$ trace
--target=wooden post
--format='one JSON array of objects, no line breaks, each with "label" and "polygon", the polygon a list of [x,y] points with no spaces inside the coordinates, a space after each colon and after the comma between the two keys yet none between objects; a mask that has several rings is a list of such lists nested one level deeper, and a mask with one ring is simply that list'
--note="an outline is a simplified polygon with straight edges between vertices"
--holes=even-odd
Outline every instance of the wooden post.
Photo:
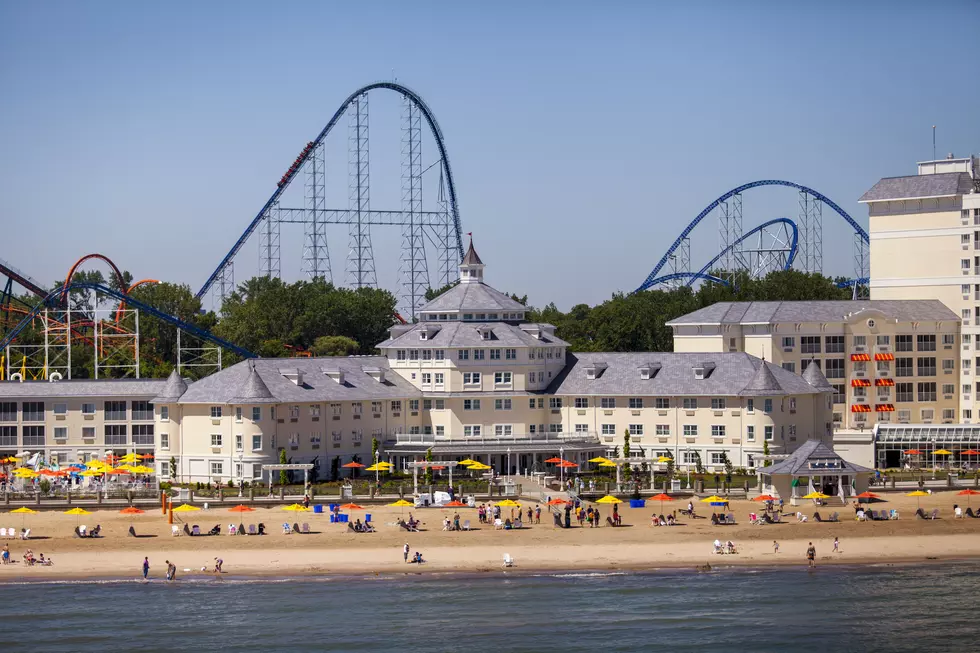
[{"label": "wooden post", "polygon": [[161,491],[161,513],[165,515],[167,512],[167,494],[165,491]]},{"label": "wooden post", "polygon": [[172,499],[170,499],[170,500],[166,502],[169,506],[168,517],[168,524],[171,525],[173,524],[173,512]]}]

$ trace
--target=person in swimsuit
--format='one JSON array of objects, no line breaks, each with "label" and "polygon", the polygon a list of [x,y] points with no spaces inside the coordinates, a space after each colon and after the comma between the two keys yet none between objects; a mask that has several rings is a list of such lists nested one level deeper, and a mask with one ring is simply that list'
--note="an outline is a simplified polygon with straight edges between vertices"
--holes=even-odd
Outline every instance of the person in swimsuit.
[{"label": "person in swimsuit", "polygon": [[816,551],[814,545],[810,542],[807,550],[806,555],[808,562],[808,566],[812,569],[815,565],[815,559]]}]

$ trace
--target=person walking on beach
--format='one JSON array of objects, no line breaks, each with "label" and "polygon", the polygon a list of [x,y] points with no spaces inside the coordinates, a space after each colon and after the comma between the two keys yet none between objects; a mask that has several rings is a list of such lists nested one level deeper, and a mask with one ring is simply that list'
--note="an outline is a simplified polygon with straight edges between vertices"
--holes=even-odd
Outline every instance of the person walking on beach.
[{"label": "person walking on beach", "polygon": [[142,564],[142,571],[144,580],[147,580],[149,570],[150,566],[148,559],[148,557],[144,557],[144,560]]},{"label": "person walking on beach", "polygon": [[815,561],[816,551],[814,545],[810,541],[808,548],[806,552],[806,556],[808,561],[808,567],[812,568],[815,567]]},{"label": "person walking on beach", "polygon": [[410,547],[408,543],[405,543],[403,549],[403,554],[404,560],[407,564],[410,552]]},{"label": "person walking on beach", "polygon": [[778,554],[779,550],[779,543],[775,540],[774,539],[773,544],[774,554]]},{"label": "person walking on beach", "polygon": [[539,505],[535,507],[535,519],[534,523],[536,524],[540,524],[541,509],[540,505]]},{"label": "person walking on beach", "polygon": [[175,579],[176,571],[176,566],[168,560],[166,560],[167,568],[167,572],[166,577],[167,581],[172,581]]},{"label": "person walking on beach", "polygon": [[839,540],[837,536],[835,536],[833,546],[833,552],[840,553],[839,544]]}]

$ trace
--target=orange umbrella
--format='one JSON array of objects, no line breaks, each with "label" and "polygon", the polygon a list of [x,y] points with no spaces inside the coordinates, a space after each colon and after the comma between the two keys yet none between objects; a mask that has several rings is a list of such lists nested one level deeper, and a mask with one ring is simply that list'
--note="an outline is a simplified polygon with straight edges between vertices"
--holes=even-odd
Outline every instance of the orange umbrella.
[{"label": "orange umbrella", "polygon": [[141,514],[145,512],[145,511],[134,506],[130,506],[120,511],[120,514]]},{"label": "orange umbrella", "polygon": [[469,507],[468,504],[461,502],[457,500],[454,500],[444,505],[447,507]]},{"label": "orange umbrella", "polygon": [[973,490],[972,488],[968,488],[956,493],[962,496],[967,496],[968,500],[968,507],[970,503],[969,497],[973,495],[980,495],[980,491]]},{"label": "orange umbrella", "polygon": [[364,508],[357,504],[353,503],[349,503],[340,506],[340,509],[351,510],[363,510]]},{"label": "orange umbrella", "polygon": [[756,501],[761,501],[759,502],[768,501],[774,501],[778,500],[777,498],[767,494],[763,494],[756,497],[751,500]]},{"label": "orange umbrella", "polygon": [[908,449],[910,450],[906,450],[902,453],[909,455],[918,455],[922,453],[920,450],[914,449]]},{"label": "orange umbrella", "polygon": [[547,505],[553,506],[560,505],[564,505],[572,502],[561,499],[556,498],[551,500],[547,502]]},{"label": "orange umbrella", "polygon": [[363,468],[366,466],[362,464],[357,462],[351,462],[346,464],[342,465],[343,468],[351,468],[349,469],[358,468]]},{"label": "orange umbrella", "polygon": [[446,466],[436,465],[432,466],[431,465],[430,469],[435,470],[445,470],[446,468]]},{"label": "orange umbrella", "polygon": [[660,493],[660,494],[650,497],[651,500],[657,500],[661,502],[661,513],[663,510],[663,501],[674,501],[674,498],[664,493]]},{"label": "orange umbrella", "polygon": [[241,504],[229,509],[230,512],[236,512],[241,513],[254,511],[254,508]]},{"label": "orange umbrella", "polygon": [[553,457],[543,461],[546,463],[552,464],[553,463],[559,463],[564,462],[562,458],[558,457]]},{"label": "orange umbrella", "polygon": [[563,462],[557,464],[558,467],[567,468],[578,467],[578,465],[569,461],[561,461]]}]

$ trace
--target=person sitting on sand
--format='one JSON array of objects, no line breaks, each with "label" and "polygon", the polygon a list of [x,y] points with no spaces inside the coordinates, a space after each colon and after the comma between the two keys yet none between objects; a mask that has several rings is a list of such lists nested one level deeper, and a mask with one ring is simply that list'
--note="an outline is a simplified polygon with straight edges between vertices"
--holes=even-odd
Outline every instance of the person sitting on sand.
[{"label": "person sitting on sand", "polygon": [[721,541],[717,539],[713,542],[714,552],[715,554],[719,554],[723,553]]},{"label": "person sitting on sand", "polygon": [[737,553],[736,547],[732,540],[728,540],[726,544],[727,551],[729,554],[733,554]]},{"label": "person sitting on sand", "polygon": [[421,552],[420,554],[420,552],[416,552],[412,560],[412,563],[419,564],[425,563],[424,562]]},{"label": "person sitting on sand", "polygon": [[798,511],[796,515],[798,523],[806,523],[808,520],[807,516],[803,514],[804,513]]},{"label": "person sitting on sand", "polygon": [[448,516],[444,516],[443,523],[443,531],[449,531],[450,529],[450,520]]},{"label": "person sitting on sand", "polygon": [[364,527],[359,518],[355,520],[354,528],[355,532],[362,532],[364,531]]},{"label": "person sitting on sand", "polygon": [[509,517],[505,519],[504,524],[504,529],[507,530],[512,529],[512,523]]}]

